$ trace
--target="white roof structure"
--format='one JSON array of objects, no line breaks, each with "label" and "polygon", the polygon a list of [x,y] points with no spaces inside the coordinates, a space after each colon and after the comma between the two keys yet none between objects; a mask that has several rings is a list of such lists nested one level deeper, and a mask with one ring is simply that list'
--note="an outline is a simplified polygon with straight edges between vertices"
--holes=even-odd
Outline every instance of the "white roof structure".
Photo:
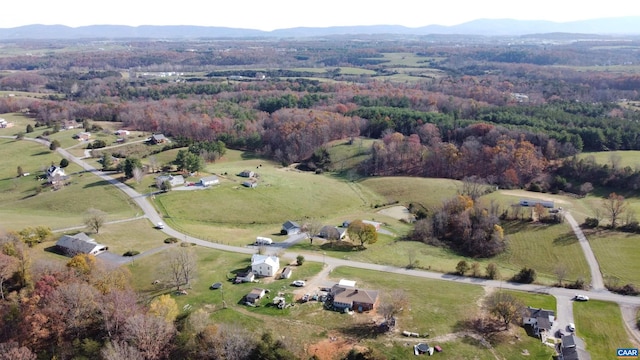
[{"label": "white roof structure", "polygon": [[108,250],[107,246],[98,243],[93,239],[86,235],[86,234],[82,232],[74,235],[63,235],[55,244],[60,248],[68,255],[87,254],[96,255]]},{"label": "white roof structure", "polygon": [[356,281],[344,279],[341,279],[338,284],[340,286],[351,287],[355,287],[356,285]]}]

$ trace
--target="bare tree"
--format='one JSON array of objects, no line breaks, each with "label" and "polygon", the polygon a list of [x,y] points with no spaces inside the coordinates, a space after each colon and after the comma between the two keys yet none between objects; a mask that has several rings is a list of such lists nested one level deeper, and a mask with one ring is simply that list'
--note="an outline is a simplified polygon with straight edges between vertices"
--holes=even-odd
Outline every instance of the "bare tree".
[{"label": "bare tree", "polygon": [[485,304],[491,314],[497,317],[502,322],[505,327],[505,330],[508,330],[510,323],[518,319],[523,310],[523,306],[516,298],[509,294],[499,291],[487,297]]},{"label": "bare tree", "polygon": [[117,338],[121,333],[127,319],[141,312],[141,310],[137,296],[133,290],[124,290],[114,289],[103,296],[101,309],[102,323],[106,331],[106,334],[111,338]]},{"label": "bare tree", "polygon": [[385,301],[381,304],[379,309],[387,323],[393,323],[394,318],[401,313],[407,308],[409,304],[409,300],[407,294],[402,290],[397,289],[387,295]]},{"label": "bare tree", "polygon": [[4,289],[4,282],[9,279],[14,275],[18,268],[18,260],[13,257],[0,252],[0,299],[5,300]]},{"label": "bare tree", "polygon": [[565,263],[559,263],[555,265],[554,269],[554,273],[556,276],[559,285],[562,286],[563,281],[566,279],[568,272],[568,268]]},{"label": "bare tree", "polygon": [[169,280],[179,291],[182,285],[189,285],[192,278],[195,276],[197,268],[196,263],[196,258],[194,253],[191,249],[183,247],[179,247],[167,252],[167,260],[163,264],[163,268],[165,268],[168,273]]},{"label": "bare tree", "polygon": [[142,353],[132,346],[123,341],[113,341],[106,344],[102,349],[100,353],[103,360],[120,360],[124,359],[133,360],[146,360]]},{"label": "bare tree", "polygon": [[487,185],[485,181],[475,176],[467,177],[463,178],[462,186],[459,192],[462,195],[466,195],[470,197],[474,202],[481,196],[485,194],[487,190]]},{"label": "bare tree", "polygon": [[135,167],[134,169],[133,167],[132,173],[134,180],[139,184],[142,180],[144,176],[144,172],[141,168],[137,167]]},{"label": "bare tree", "polygon": [[156,156],[154,155],[152,155],[148,157],[149,167],[151,173],[155,173],[157,171],[158,165],[158,161]]},{"label": "bare tree", "polygon": [[92,230],[97,234],[106,221],[107,213],[95,208],[89,208],[85,214],[84,220],[84,224]]},{"label": "bare tree", "polygon": [[605,211],[608,215],[611,223],[611,227],[615,229],[617,225],[617,222],[621,215],[627,210],[628,204],[625,199],[622,195],[618,195],[613,191],[607,198],[603,200],[602,204]]},{"label": "bare tree", "polygon": [[142,354],[144,359],[159,359],[165,357],[170,350],[170,343],[175,333],[175,329],[174,325],[160,318],[150,315],[137,314],[127,319],[124,327],[123,338],[136,348]]},{"label": "bare tree", "polygon": [[17,342],[13,341],[8,341],[10,342],[0,343],[0,360],[36,360],[37,356],[28,348],[24,346],[20,346]]},{"label": "bare tree", "polygon": [[303,226],[303,231],[305,231],[309,237],[311,245],[312,243],[313,245],[313,240],[315,236],[317,236],[322,228],[322,224],[319,220],[314,218],[306,222]]}]

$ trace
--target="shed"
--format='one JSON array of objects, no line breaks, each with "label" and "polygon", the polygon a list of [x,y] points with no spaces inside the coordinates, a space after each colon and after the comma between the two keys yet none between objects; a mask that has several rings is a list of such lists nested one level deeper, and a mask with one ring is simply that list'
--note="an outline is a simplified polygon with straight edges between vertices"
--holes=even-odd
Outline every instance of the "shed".
[{"label": "shed", "polygon": [[201,178],[199,182],[201,185],[207,187],[207,186],[216,185],[220,182],[218,177],[214,175],[210,176],[209,176]]},{"label": "shed", "polygon": [[149,142],[153,144],[158,144],[163,143],[168,141],[168,139],[162,134],[153,134],[150,139]]},{"label": "shed", "polygon": [[292,275],[292,268],[290,267],[285,267],[282,272],[280,278],[283,279],[289,279]]},{"label": "shed", "polygon": [[301,226],[297,223],[293,221],[287,220],[282,226],[281,233],[287,235],[299,234],[301,231]]},{"label": "shed", "polygon": [[254,172],[250,170],[244,170],[237,175],[241,177],[251,178],[255,176],[256,175],[255,172]]},{"label": "shed", "polygon": [[247,302],[254,304],[264,296],[266,292],[265,289],[257,288],[253,288],[245,297]]}]

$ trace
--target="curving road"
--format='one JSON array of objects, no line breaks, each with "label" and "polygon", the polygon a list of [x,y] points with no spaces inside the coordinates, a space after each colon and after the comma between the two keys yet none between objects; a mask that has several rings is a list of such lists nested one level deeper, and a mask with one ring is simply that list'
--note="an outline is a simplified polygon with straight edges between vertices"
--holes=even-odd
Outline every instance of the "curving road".
[{"label": "curving road", "polygon": [[607,291],[605,287],[602,275],[596,258],[585,235],[577,222],[569,212],[564,211],[563,214],[569,223],[577,238],[590,268],[591,276],[591,291]]},{"label": "curving road", "polygon": [[[381,265],[327,257],[323,254],[305,254],[307,261],[322,262],[333,268],[340,266],[345,266],[430,279],[456,282],[466,284],[501,288],[553,295],[563,304],[558,307],[565,308],[570,298],[577,294],[587,295],[592,299],[619,303],[621,307],[627,329],[636,339],[640,339],[640,334],[633,326],[635,319],[635,311],[640,305],[640,297],[625,296],[609,292],[605,290],[597,261],[585,237],[574,218],[568,212],[564,212],[566,217],[579,240],[591,269],[592,281],[592,289],[588,291],[582,290],[577,290],[530,284],[523,284],[500,281],[466,277],[421,270],[408,269],[385,265]],[[92,166],[81,159],[74,156],[64,149],[57,149],[59,153],[66,158],[118,188],[134,200],[143,211],[146,217],[154,224],[161,222],[162,218],[146,198],[152,194],[143,195],[133,189]],[[165,225],[162,231],[171,236],[205,247],[226,251],[249,254],[254,254],[256,249],[214,243],[183,234]],[[565,309],[557,322],[567,321],[572,318],[572,313]],[[27,140],[36,141],[44,145],[50,145],[46,140],[25,138]],[[285,252],[285,256],[295,257],[297,254]]]}]

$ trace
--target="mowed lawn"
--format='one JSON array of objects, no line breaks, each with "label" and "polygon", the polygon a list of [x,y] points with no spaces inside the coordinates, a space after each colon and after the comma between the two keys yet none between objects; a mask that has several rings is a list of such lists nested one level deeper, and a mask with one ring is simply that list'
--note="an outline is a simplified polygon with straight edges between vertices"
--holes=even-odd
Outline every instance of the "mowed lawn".
[{"label": "mowed lawn", "polygon": [[[72,163],[64,170],[70,176],[69,185],[55,192],[46,186],[39,195],[35,189],[44,183],[36,179],[51,163],[58,164],[62,158],[44,146],[27,140],[20,141],[0,139],[0,151],[3,155],[0,161],[0,201],[3,205],[0,209],[0,227],[10,230],[16,230],[27,226],[44,225],[56,229],[79,225],[83,223],[84,213],[90,208],[96,208],[106,212],[108,221],[131,217],[141,210],[123,193],[90,173],[84,173],[81,168]],[[17,178],[17,166],[21,166],[24,172],[30,172],[29,176]]]},{"label": "mowed lawn", "polygon": [[549,284],[557,282],[554,272],[557,265],[562,264],[567,267],[568,271],[565,281],[574,281],[580,277],[589,283],[590,279],[590,270],[576,236],[567,223],[552,225],[514,221],[504,224],[505,234],[509,240],[507,251],[496,258],[496,262],[505,268],[509,268],[514,272],[519,271],[524,266],[535,269],[538,275],[538,282]]},{"label": "mowed lawn", "polygon": [[632,282],[635,286],[640,286],[640,236],[636,234],[606,231],[601,231],[596,233],[587,234],[591,247],[598,261],[605,280],[609,277],[618,278],[621,286]]},{"label": "mowed lawn", "polygon": [[633,347],[631,342],[625,330],[620,308],[617,304],[608,302],[591,300],[587,302],[575,303],[573,307],[577,336],[583,339],[586,344],[586,349],[590,354],[592,359],[616,359],[615,349],[624,348]]}]

